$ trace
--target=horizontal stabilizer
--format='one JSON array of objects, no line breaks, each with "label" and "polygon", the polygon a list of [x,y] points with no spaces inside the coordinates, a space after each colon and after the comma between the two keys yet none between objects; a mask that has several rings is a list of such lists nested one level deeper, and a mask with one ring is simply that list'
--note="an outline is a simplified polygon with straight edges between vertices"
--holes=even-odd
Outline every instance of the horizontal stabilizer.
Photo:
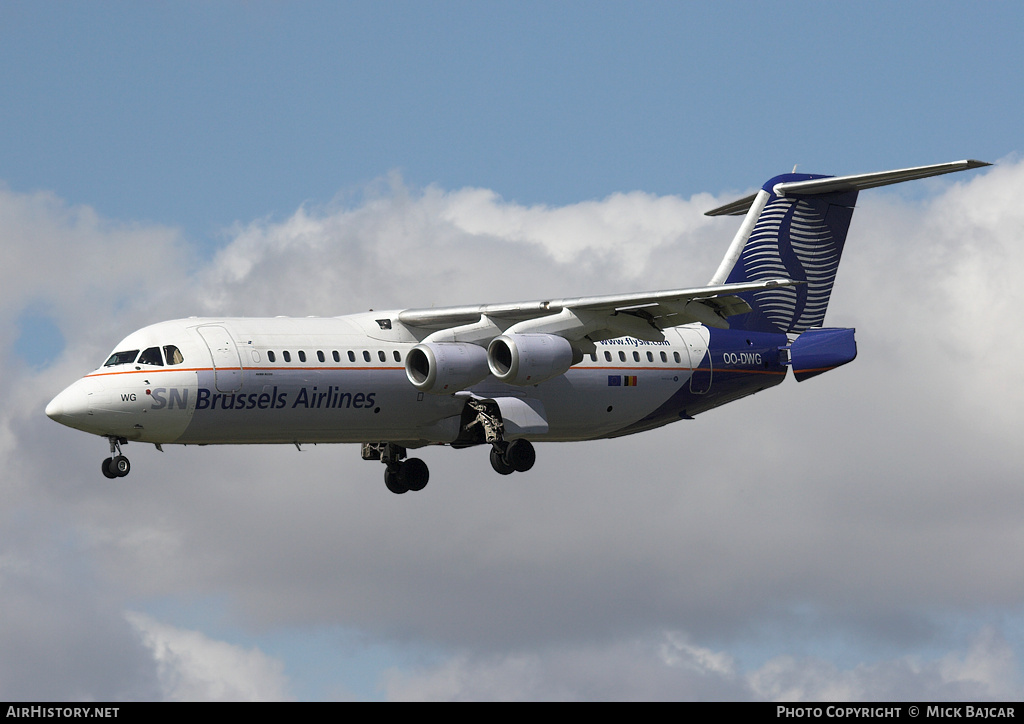
[{"label": "horizontal stabilizer", "polygon": [[[833,177],[825,177],[799,181],[777,183],[770,190],[778,197],[805,196],[868,189],[938,175],[988,166],[992,164],[976,160],[969,159],[960,161],[872,173]],[[756,197],[755,193],[741,199],[704,213],[708,216],[743,215],[748,211]]]}]

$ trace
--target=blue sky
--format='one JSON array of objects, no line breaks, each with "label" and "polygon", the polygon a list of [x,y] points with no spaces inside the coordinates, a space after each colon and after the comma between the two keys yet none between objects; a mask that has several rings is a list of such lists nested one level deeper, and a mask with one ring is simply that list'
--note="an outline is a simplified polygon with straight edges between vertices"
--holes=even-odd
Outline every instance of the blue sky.
[{"label": "blue sky", "polygon": [[[0,3],[0,240],[6,256],[0,272],[0,459],[6,470],[0,518],[0,698],[619,699],[1021,698],[1024,649],[1020,470],[1021,393],[1011,384],[1022,343],[1004,331],[1019,322],[1024,165],[1021,161],[1024,9],[1017,3],[614,3],[610,2]],[[705,283],[737,226],[701,214],[788,170],[844,174],[963,159],[997,162],[994,168],[862,194],[827,323],[859,328],[856,364],[642,436],[542,449],[538,466],[517,486],[495,481],[485,458],[470,451],[428,450],[432,486],[414,501],[392,497],[354,447],[131,449],[131,482],[110,483],[98,471],[107,443],[55,425],[41,414],[51,396],[96,365],[132,329],[191,314],[297,315],[631,291]]]},{"label": "blue sky", "polygon": [[4,76],[0,84],[4,99],[2,162],[7,183],[18,190],[46,189],[117,219],[152,221],[182,227],[204,243],[233,222],[291,213],[301,202],[325,203],[397,169],[413,186],[484,187],[518,203],[564,204],[636,189],[665,195],[744,187],[793,165],[844,170],[918,164],[949,156],[1002,157],[1021,117],[1022,67],[1016,50],[1021,10],[1013,3],[856,3],[619,3],[594,2],[185,3],[63,3],[59,12],[10,1],[2,6]]}]

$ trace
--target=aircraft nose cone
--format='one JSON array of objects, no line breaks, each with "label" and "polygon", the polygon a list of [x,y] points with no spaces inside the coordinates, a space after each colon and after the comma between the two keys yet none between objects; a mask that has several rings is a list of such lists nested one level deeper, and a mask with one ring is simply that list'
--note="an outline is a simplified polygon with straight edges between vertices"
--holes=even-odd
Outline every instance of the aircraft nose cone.
[{"label": "aircraft nose cone", "polygon": [[63,416],[63,403],[60,394],[48,403],[45,409],[45,414],[51,419],[59,422],[61,417]]},{"label": "aircraft nose cone", "polygon": [[45,408],[45,414],[51,419],[64,425],[73,426],[89,414],[87,395],[80,389],[74,385],[64,390],[50,401]]}]

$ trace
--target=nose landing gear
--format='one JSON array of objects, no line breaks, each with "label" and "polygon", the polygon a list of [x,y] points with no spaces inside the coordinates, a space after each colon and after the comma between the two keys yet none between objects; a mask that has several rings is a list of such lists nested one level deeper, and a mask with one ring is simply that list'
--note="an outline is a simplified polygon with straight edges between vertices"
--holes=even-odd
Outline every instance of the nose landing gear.
[{"label": "nose landing gear", "polygon": [[131,466],[128,458],[121,454],[121,444],[127,444],[127,439],[109,436],[111,457],[106,458],[101,465],[101,470],[104,476],[110,479],[127,476],[130,472]]}]

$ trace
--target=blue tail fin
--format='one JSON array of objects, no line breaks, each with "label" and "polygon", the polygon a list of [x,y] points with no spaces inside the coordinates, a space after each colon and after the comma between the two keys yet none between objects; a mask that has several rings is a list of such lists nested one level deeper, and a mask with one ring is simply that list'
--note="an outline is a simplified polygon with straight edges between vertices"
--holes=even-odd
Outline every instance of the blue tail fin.
[{"label": "blue tail fin", "polygon": [[726,283],[740,283],[772,278],[787,278],[806,283],[795,287],[782,287],[750,293],[746,300],[753,310],[748,314],[730,319],[730,327],[755,331],[800,333],[808,328],[822,326],[858,194],[856,190],[811,196],[780,197],[772,190],[777,184],[821,178],[804,174],[787,174],[772,179],[763,186],[769,197],[740,256],[727,279]]},{"label": "blue tail fin", "polygon": [[774,177],[756,194],[711,211],[707,215],[747,214],[722,263],[709,284],[742,283],[785,277],[803,283],[793,287],[780,287],[737,294],[751,306],[751,312],[729,317],[729,327],[754,331],[799,334],[810,328],[822,326],[848,232],[859,190],[984,166],[985,162],[966,160],[957,162],[874,173],[839,177],[791,173]]}]

